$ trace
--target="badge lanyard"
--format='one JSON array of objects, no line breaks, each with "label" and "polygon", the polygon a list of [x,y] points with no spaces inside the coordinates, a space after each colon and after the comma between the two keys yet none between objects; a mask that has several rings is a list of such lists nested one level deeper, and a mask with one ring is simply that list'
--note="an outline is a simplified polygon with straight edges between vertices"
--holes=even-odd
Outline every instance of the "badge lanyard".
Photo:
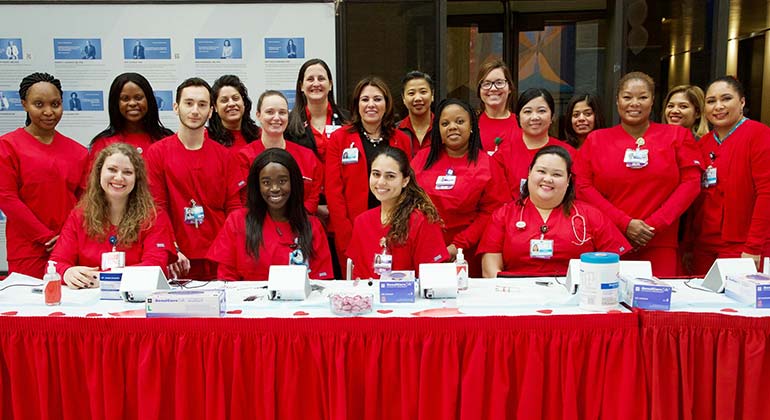
[{"label": "badge lanyard", "polygon": [[381,276],[392,271],[392,255],[388,251],[386,237],[381,237],[380,242],[381,252],[374,255],[374,264],[373,262],[374,273]]},{"label": "badge lanyard", "polygon": [[702,184],[703,188],[707,188],[715,186],[717,183],[717,169],[714,165],[717,157],[716,153],[712,151],[709,153],[710,163],[706,170],[702,175]]},{"label": "badge lanyard", "polygon": [[125,252],[117,252],[117,236],[112,234],[109,238],[109,242],[112,248],[111,252],[102,253],[101,264],[101,270],[109,270],[115,268],[121,268],[125,267]]},{"label": "badge lanyard", "polygon": [[723,139],[719,139],[718,135],[715,129],[713,134],[714,138],[718,145],[720,145],[730,137],[747,119],[744,115],[741,119],[734,127],[730,129]]}]

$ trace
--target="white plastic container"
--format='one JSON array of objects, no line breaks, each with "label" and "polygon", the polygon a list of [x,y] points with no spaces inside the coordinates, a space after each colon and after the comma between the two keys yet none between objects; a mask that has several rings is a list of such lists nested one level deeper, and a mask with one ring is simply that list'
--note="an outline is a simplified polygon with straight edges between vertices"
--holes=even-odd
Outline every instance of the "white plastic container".
[{"label": "white plastic container", "polygon": [[617,307],[619,299],[619,254],[603,252],[582,253],[580,260],[580,287],[578,291],[580,295],[579,308],[590,311],[608,311]]},{"label": "white plastic container", "polygon": [[458,248],[456,259],[457,278],[458,286],[458,291],[464,291],[468,289],[468,276],[468,262],[465,260],[462,248]]}]

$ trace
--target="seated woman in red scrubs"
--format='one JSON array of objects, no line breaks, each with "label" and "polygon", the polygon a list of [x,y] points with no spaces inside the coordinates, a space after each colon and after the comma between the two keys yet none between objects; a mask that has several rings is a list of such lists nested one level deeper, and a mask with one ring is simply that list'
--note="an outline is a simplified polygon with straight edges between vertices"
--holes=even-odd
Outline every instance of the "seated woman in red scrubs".
[{"label": "seated woman in red scrubs", "polygon": [[565,275],[570,259],[579,258],[583,252],[604,251],[622,254],[630,250],[631,246],[619,230],[599,211],[587,203],[576,201],[572,173],[572,162],[569,152],[561,146],[546,146],[537,152],[531,164],[521,198],[506,205],[494,213],[477,251],[484,254],[482,261],[483,277],[494,278],[502,271],[518,275]]},{"label": "seated woman in red scrubs", "polygon": [[418,270],[421,263],[438,263],[448,261],[449,257],[441,229],[441,220],[437,210],[426,193],[418,184],[406,153],[401,149],[386,147],[377,151],[372,162],[369,180],[370,190],[379,202],[380,206],[367,210],[355,219],[351,241],[347,249],[347,256],[354,262],[353,278],[379,278],[382,273],[393,270]]},{"label": "seated woman in red scrubs", "polygon": [[333,275],[330,252],[325,233],[318,219],[308,214],[303,204],[304,188],[301,171],[296,161],[288,151],[278,148],[269,148],[257,156],[250,169],[247,180],[247,207],[231,213],[208,252],[207,259],[218,263],[217,278],[223,280],[267,280],[270,266],[277,265],[303,264],[309,266],[309,277],[315,279],[332,279]]},{"label": "seated woman in red scrubs", "polygon": [[97,279],[102,263],[103,254],[113,252],[124,253],[125,265],[158,266],[163,268],[176,261],[177,257],[174,246],[173,230],[166,214],[157,210],[149,190],[144,162],[136,148],[124,143],[113,143],[101,151],[97,157],[89,177],[87,190],[77,207],[72,211],[62,230],[61,235],[51,255],[51,260],[57,262],[56,269],[70,288],[98,287]]}]

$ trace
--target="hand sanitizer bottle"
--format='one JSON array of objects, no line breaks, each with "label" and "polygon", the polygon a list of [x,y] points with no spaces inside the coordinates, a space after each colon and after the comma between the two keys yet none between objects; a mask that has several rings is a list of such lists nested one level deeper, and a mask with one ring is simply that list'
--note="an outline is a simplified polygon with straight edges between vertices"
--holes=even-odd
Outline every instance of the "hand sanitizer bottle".
[{"label": "hand sanitizer bottle", "polygon": [[465,260],[462,248],[458,248],[458,251],[456,257],[457,281],[458,285],[458,290],[463,291],[468,289],[468,264]]},{"label": "hand sanitizer bottle", "polygon": [[55,269],[55,261],[48,261],[47,271],[43,279],[45,285],[44,296],[46,305],[52,306],[53,305],[59,305],[61,302],[61,278]]}]

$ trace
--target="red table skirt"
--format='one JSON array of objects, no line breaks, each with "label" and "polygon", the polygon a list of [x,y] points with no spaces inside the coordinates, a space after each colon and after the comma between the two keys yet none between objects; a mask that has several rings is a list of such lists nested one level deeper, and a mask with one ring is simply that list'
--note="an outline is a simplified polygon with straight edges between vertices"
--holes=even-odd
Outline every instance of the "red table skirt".
[{"label": "red table skirt", "polygon": [[738,317],[719,314],[641,312],[642,340],[646,370],[648,374],[651,418],[656,419],[682,419],[687,420],[720,419],[770,419],[770,319]]},{"label": "red table skirt", "polygon": [[[396,319],[156,319],[0,318],[0,416],[4,419],[23,418],[80,419],[336,419],[624,419],[647,418],[649,405],[640,338],[639,313],[570,316]],[[743,371],[743,378],[759,392],[760,378]],[[656,381],[652,388],[660,398],[660,385]],[[644,329],[646,336],[665,333]],[[648,365],[661,366],[655,357]]]}]

